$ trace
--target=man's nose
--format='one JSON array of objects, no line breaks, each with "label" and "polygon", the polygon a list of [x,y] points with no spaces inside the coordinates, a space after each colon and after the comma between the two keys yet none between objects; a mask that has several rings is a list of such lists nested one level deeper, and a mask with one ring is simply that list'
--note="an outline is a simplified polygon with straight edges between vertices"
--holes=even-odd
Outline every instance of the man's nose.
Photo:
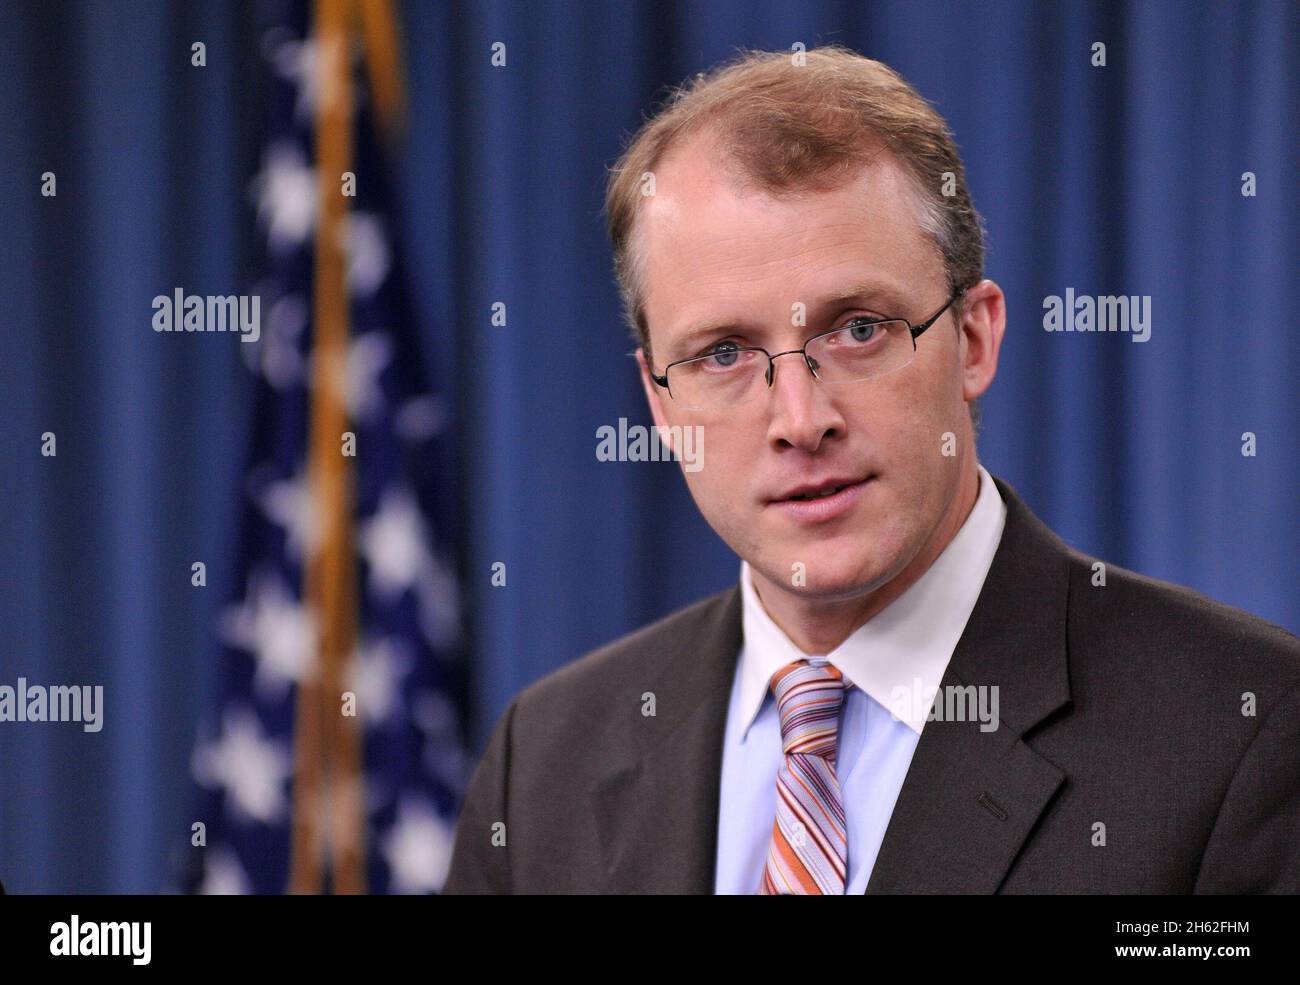
[{"label": "man's nose", "polygon": [[803,354],[796,351],[775,356],[771,365],[774,378],[767,397],[770,402],[768,440],[777,445],[796,447],[808,452],[816,452],[823,440],[843,433],[845,424],[825,384],[815,378]]}]

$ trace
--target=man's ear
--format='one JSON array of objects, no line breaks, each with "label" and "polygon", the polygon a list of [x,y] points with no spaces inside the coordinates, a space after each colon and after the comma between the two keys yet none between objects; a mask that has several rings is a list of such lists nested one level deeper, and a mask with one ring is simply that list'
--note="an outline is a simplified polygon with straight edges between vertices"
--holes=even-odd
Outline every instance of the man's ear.
[{"label": "man's ear", "polygon": [[[651,369],[646,359],[644,347],[639,347],[636,351],[636,357],[640,371],[643,387],[655,424],[662,429],[668,428],[668,423],[661,400],[665,391],[655,383],[651,376]],[[666,431],[660,433],[666,435]]]},{"label": "man's ear", "polygon": [[1000,348],[1006,324],[1005,299],[1000,287],[991,279],[984,279],[966,292],[961,329],[961,349],[963,384],[963,398],[967,403],[982,396],[991,385],[996,373]]}]

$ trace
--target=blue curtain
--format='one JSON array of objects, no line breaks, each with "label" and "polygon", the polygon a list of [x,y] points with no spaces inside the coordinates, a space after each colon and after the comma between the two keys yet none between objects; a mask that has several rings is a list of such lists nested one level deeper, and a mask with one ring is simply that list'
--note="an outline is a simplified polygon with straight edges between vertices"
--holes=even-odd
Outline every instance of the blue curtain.
[{"label": "blue curtain", "polygon": [[[1300,349],[1295,326],[1298,225],[1295,173],[1300,7],[1293,3],[748,2],[662,3],[407,2],[403,7],[411,128],[400,157],[404,243],[426,352],[457,400],[462,576],[472,622],[471,759],[516,691],[592,648],[735,580],[739,562],[700,519],[674,464],[598,462],[597,428],[649,421],[618,308],[601,214],[604,171],[665,88],[745,48],[842,43],[894,66],[940,108],[955,130],[989,234],[987,273],[1007,291],[1009,323],[998,378],[983,403],[980,457],[1073,546],[1299,629]],[[228,569],[242,494],[251,384],[232,339],[159,336],[149,329],[150,298],[182,285],[191,293],[233,293],[245,282],[252,223],[246,184],[256,166],[260,60],[252,13],[234,4],[0,4],[0,202],[7,225],[0,369],[0,680],[105,685],[105,728],[93,735],[71,726],[0,723],[0,876],[12,891],[152,892],[169,887],[192,820],[189,757],[199,713],[210,704],[218,589],[190,587],[190,563]],[[1044,332],[1044,297],[1086,292],[1152,297],[1152,339]],[[207,44],[207,67],[190,65],[192,42]],[[57,457],[40,456],[42,433],[56,433]],[[57,197],[39,195],[45,171],[57,174]],[[1241,195],[1243,172],[1256,175],[1257,195]],[[1094,43],[1106,44],[1106,67],[1091,66]],[[1257,454],[1242,456],[1242,433],[1256,435]],[[506,66],[490,64],[494,43],[505,44]],[[492,585],[494,563],[505,563],[506,585]]]}]

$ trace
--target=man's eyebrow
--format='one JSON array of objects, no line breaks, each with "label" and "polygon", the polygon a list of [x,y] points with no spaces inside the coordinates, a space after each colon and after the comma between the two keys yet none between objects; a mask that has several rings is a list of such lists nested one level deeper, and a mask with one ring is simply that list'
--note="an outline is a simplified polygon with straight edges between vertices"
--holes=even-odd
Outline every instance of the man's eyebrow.
[{"label": "man's eyebrow", "polygon": [[820,302],[819,307],[827,308],[850,301],[876,301],[888,306],[890,310],[879,312],[883,315],[899,315],[906,306],[903,292],[887,283],[875,281],[871,281],[832,294]]},{"label": "man's eyebrow", "polygon": [[[833,293],[810,305],[808,311],[810,319],[823,311],[851,301],[865,302],[874,300],[889,309],[878,312],[883,316],[894,315],[900,317],[905,305],[902,292],[887,283],[876,281],[868,281]],[[710,321],[690,326],[673,341],[672,348],[679,350],[687,349],[698,340],[709,337],[720,337],[736,333],[746,327],[742,322],[730,321]]]},{"label": "man's eyebrow", "polygon": [[741,323],[733,322],[711,322],[694,325],[672,342],[673,349],[683,350],[706,338],[719,337],[735,334],[744,327]]}]

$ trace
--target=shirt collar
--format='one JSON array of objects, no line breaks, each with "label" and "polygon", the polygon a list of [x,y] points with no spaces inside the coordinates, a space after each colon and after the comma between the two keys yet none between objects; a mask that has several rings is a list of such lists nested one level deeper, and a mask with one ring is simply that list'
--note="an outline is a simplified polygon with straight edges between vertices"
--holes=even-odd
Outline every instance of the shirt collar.
[{"label": "shirt collar", "polygon": [[[1005,523],[1006,507],[987,470],[979,465],[979,492],[971,513],[946,548],[914,584],[823,658],[838,668],[846,678],[920,735],[951,655],[972,612],[997,549]],[[786,664],[799,659],[816,659],[802,652],[767,613],[753,585],[749,563],[742,561],[741,575],[743,634],[740,704],[744,736],[761,709],[774,673]]]}]

